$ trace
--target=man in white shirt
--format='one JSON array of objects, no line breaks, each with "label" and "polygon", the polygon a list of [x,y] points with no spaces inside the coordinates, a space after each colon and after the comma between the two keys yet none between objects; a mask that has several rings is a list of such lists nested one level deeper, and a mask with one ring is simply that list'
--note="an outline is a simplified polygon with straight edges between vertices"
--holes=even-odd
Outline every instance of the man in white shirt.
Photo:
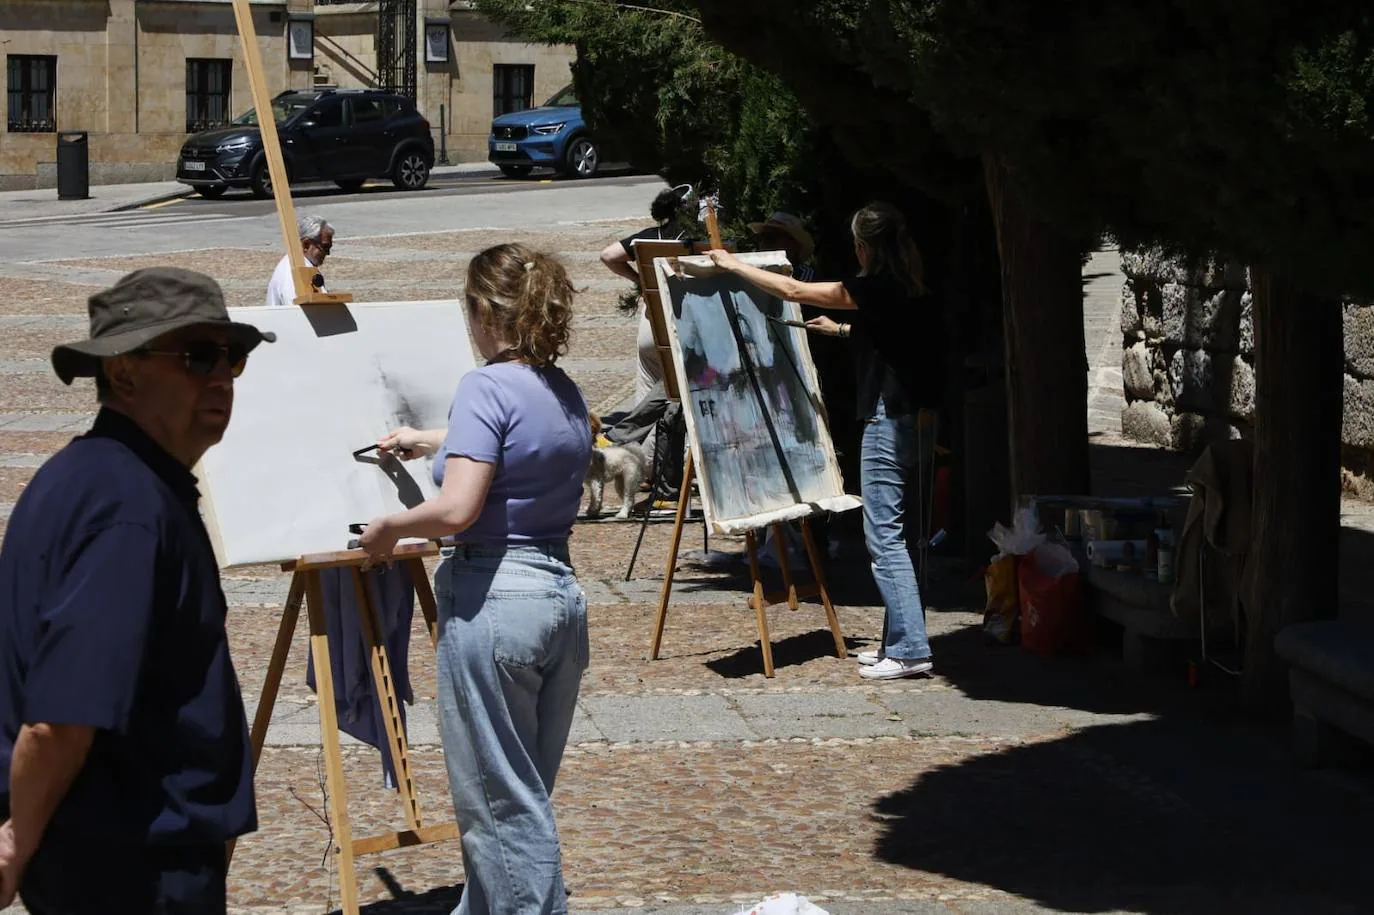
[{"label": "man in white shirt", "polygon": [[[316,291],[328,292],[318,271],[331,251],[334,230],[323,218],[316,216],[300,216],[297,225],[306,264],[316,268]],[[290,257],[284,256],[276,267],[269,283],[266,300],[267,306],[287,306],[295,304],[296,292],[292,275]]]}]

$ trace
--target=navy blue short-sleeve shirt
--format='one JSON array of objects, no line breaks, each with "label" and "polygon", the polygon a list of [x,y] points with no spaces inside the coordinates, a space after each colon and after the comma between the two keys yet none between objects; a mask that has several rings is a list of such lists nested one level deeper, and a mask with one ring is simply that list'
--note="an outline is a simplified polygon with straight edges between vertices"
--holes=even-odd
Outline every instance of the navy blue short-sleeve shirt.
[{"label": "navy blue short-sleeve shirt", "polygon": [[98,729],[87,760],[54,816],[43,841],[99,838],[138,844],[199,844],[219,842],[257,828],[247,723],[225,631],[226,606],[214,553],[199,513],[196,478],[125,416],[104,408],[89,433],[74,440],[39,470],[12,511],[0,557],[0,808],[8,807],[10,762],[20,727],[26,723],[81,724]]}]

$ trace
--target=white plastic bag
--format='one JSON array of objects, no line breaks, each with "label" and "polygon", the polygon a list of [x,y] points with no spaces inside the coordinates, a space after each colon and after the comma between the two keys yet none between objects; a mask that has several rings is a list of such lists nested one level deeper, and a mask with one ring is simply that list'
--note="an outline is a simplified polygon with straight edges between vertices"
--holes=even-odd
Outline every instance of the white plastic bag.
[{"label": "white plastic bag", "polygon": [[827,911],[820,908],[812,903],[806,898],[793,893],[783,893],[766,898],[749,909],[740,911],[737,915],[830,915]]},{"label": "white plastic bag", "polygon": [[1033,509],[1023,508],[1017,511],[1011,529],[997,522],[988,535],[999,550],[997,558],[1008,555],[1029,555],[1046,540],[1045,534],[1041,531]]},{"label": "white plastic bag", "polygon": [[1033,556],[1037,568],[1046,575],[1052,578],[1057,579],[1069,574],[1074,574],[1080,571],[1077,559],[1069,548],[1062,543],[1052,542],[1045,542],[1034,549]]}]

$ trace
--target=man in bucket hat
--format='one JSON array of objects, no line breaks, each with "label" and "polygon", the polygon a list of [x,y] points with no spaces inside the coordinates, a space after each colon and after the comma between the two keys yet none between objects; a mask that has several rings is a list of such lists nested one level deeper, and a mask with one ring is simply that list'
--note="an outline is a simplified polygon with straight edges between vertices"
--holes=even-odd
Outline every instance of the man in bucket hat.
[{"label": "man in bucket hat", "polygon": [[52,366],[66,384],[76,377],[94,377],[100,409],[90,432],[73,440],[38,471],[13,510],[0,554],[0,909],[19,892],[32,915],[107,912],[225,912],[225,840],[256,829],[247,723],[225,633],[226,607],[213,550],[199,514],[194,465],[228,428],[234,384],[254,347],[275,337],[229,319],[219,285],[206,276],[176,267],[138,270],[89,300],[90,339],[54,348]]}]

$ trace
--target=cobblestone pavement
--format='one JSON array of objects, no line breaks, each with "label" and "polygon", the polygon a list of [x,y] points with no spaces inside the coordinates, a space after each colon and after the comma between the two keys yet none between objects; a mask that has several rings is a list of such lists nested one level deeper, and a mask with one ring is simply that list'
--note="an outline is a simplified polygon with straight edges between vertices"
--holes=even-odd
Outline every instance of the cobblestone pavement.
[{"label": "cobblestone pavement", "polygon": [[[981,582],[943,564],[928,597],[936,676],[877,684],[858,679],[854,661],[838,659],[818,604],[768,612],[778,675],[764,678],[738,540],[712,538],[713,564],[704,564],[699,527],[688,527],[660,660],[645,660],[671,525],[650,524],[633,580],[623,580],[638,526],[607,522],[578,524],[572,551],[589,600],[593,652],[556,798],[573,910],[643,909],[673,915],[732,912],[773,892],[793,889],[835,913],[1367,911],[1369,838],[1361,826],[1374,811],[1374,798],[1362,779],[1294,775],[1271,731],[1238,721],[1221,695],[1127,675],[1110,656],[1054,662],[984,643],[977,628]],[[564,256],[583,292],[567,367],[599,411],[622,404],[630,392],[635,326],[614,307],[622,287],[593,258],[603,244],[641,226],[628,218],[539,229],[512,222],[510,229],[343,238],[330,262],[331,286],[364,291],[369,300],[459,296],[467,253],[513,237]],[[38,464],[90,421],[92,390],[60,386],[46,368],[47,349],[83,330],[84,295],[128,270],[166,257],[83,258],[77,250],[62,262],[0,263],[0,522]],[[232,912],[324,913],[338,904],[314,702],[303,681],[306,644],[298,631],[257,779],[261,829],[238,846],[231,877]],[[1098,477],[1109,486],[1156,485],[1177,478],[1174,459],[1111,438],[1111,326],[1110,257],[1089,263],[1088,334]],[[372,913],[449,911],[463,876],[455,843],[364,857],[359,866],[359,888]],[[286,577],[269,566],[226,571],[232,647],[250,712],[257,700],[287,587]],[[413,765],[429,823],[450,817],[433,707],[434,658],[417,624],[411,650]],[[396,798],[383,789],[376,751],[345,741],[353,835],[396,829],[402,820]],[[849,650],[872,646],[882,614],[864,561],[834,561],[828,571]],[[212,272],[235,304],[255,304],[276,256],[247,248],[178,252],[176,262]]]}]

